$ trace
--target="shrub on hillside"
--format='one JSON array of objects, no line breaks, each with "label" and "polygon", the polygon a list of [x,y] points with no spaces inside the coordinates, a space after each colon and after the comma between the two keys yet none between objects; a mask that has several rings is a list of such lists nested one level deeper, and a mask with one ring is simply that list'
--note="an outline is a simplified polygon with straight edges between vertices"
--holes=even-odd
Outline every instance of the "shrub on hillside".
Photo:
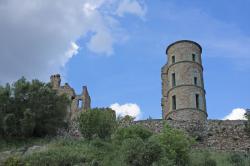
[{"label": "shrub on hillside", "polygon": [[[147,166],[152,164],[155,160],[154,159],[156,158],[152,157],[153,158],[146,158],[150,156],[150,154],[154,155],[154,150],[157,150],[155,149],[151,150],[151,149],[146,149],[146,147],[144,142],[141,138],[137,137],[139,138],[129,138],[123,141],[121,148],[121,155],[122,153],[124,163],[131,166]],[[158,148],[162,149],[159,147],[158,147]],[[145,151],[147,150],[147,152]]]},{"label": "shrub on hillside", "polygon": [[16,136],[18,131],[17,130],[17,121],[16,116],[12,113],[7,114],[5,117],[4,115],[3,122],[3,130],[6,136]]},{"label": "shrub on hillside", "polygon": [[28,109],[24,112],[24,117],[21,121],[21,127],[22,133],[25,137],[29,137],[32,136],[35,126],[35,117],[33,113]]},{"label": "shrub on hillside", "polygon": [[229,159],[230,163],[231,163],[235,166],[240,166],[244,165],[244,158],[242,157],[243,156],[237,153],[234,153],[230,155]]},{"label": "shrub on hillside", "polygon": [[189,152],[191,143],[191,139],[180,131],[171,128],[166,125],[163,133],[155,134],[141,126],[133,125],[134,126],[129,126],[125,128],[120,128],[116,131],[112,137],[112,141],[116,146],[119,151],[115,153],[117,157],[119,153],[121,160],[128,165],[136,165],[141,166],[139,165],[147,166],[156,165],[154,166],[162,165],[166,166],[167,165],[185,165],[189,160]]},{"label": "shrub on hillside", "polygon": [[173,160],[174,161],[176,165],[186,165],[189,161],[189,154],[191,146],[191,145],[194,141],[189,137],[186,135],[181,131],[174,129],[173,129],[167,125],[165,125],[162,133],[157,134],[155,135],[151,138],[153,141],[158,142],[160,143],[161,147],[163,147],[165,155],[167,156],[169,160]]},{"label": "shrub on hillside", "polygon": [[217,164],[216,160],[215,159],[211,157],[211,153],[207,151],[196,151],[198,152],[194,152],[190,153],[190,161],[189,165],[192,166],[216,166]]},{"label": "shrub on hillside", "polygon": [[147,139],[154,134],[151,131],[144,127],[137,125],[133,125],[125,128],[118,128],[112,137],[113,142],[120,144],[125,140],[131,138],[142,138],[140,139],[145,140]]},{"label": "shrub on hillside", "polygon": [[157,161],[161,158],[162,149],[159,144],[159,143],[151,141],[149,141],[149,139],[153,134],[151,131],[141,126],[137,125],[133,125],[125,128],[118,128],[116,132],[113,134],[112,138],[112,142],[118,150],[118,154],[120,154],[120,156],[121,162],[131,166],[149,166],[153,163]]},{"label": "shrub on hillside", "polygon": [[82,112],[79,117],[78,119],[80,132],[81,132],[82,136],[87,139],[91,139],[95,137],[98,137],[102,139],[110,138],[111,135],[114,131],[116,127],[116,119],[114,111],[108,108],[95,108],[93,109],[85,111],[87,112]]}]

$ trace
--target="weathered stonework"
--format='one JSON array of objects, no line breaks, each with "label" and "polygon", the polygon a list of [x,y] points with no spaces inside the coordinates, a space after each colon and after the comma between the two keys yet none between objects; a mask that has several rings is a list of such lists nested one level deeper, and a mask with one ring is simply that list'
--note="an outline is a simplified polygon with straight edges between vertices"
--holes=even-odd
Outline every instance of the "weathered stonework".
[{"label": "weathered stonework", "polygon": [[[198,142],[195,147],[198,148],[208,148],[216,150],[235,151],[239,151],[250,152],[250,140],[249,136],[245,130],[246,121],[241,120],[233,121],[228,120],[224,121],[220,120],[207,120],[207,115],[205,93],[203,75],[202,59],[201,58],[202,48],[198,43],[186,40],[181,40],[169,45],[166,51],[168,62],[161,68],[162,88],[162,98],[161,102],[162,108],[162,116],[164,120],[154,120],[138,121],[133,123],[142,125],[156,132],[160,132],[163,127],[163,123],[166,123],[172,127],[183,130],[183,131],[196,138]],[[173,102],[173,96],[175,96],[175,102]],[[197,100],[196,95],[198,95],[198,103]]]},{"label": "weathered stonework", "polygon": [[[205,92],[204,88],[203,73],[203,69],[201,60],[201,56],[202,50],[200,45],[192,41],[182,40],[183,41],[178,41],[172,44],[168,47],[166,52],[167,54],[168,62],[162,67],[162,71],[161,75],[162,79],[162,114],[164,119],[168,119],[190,121],[196,120],[197,121],[205,121],[207,117],[206,106]],[[175,101],[173,101],[173,97],[175,97]]]},{"label": "weathered stonework", "polygon": [[[70,99],[71,103],[69,107],[68,108],[69,115],[71,119],[75,117],[75,116],[78,112],[85,111],[91,108],[91,99],[88,92],[87,87],[88,86],[83,86],[82,92],[80,95],[76,95],[75,90],[68,85],[70,84],[65,83],[65,85],[61,86],[61,79],[59,74],[55,75],[53,75],[50,77],[52,88],[57,91],[58,94],[60,95],[64,94]],[[82,105],[79,104],[82,103]]]},{"label": "weathered stonework", "polygon": [[161,131],[165,122],[170,126],[174,128],[179,129],[185,132],[196,139],[197,143],[194,146],[194,148],[201,149],[207,149],[221,151],[231,151],[246,152],[250,152],[250,138],[245,129],[246,120],[234,120],[236,121],[228,120],[207,120],[204,124],[196,121],[190,122],[192,121],[187,121],[165,120],[157,119],[155,120],[150,120],[136,121],[132,124],[138,124],[143,126],[157,133]]}]

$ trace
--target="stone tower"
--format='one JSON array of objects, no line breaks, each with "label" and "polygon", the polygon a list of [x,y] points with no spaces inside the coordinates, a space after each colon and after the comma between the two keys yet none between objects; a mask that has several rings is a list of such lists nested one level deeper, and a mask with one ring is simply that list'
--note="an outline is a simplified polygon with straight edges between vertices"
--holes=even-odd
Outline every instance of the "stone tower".
[{"label": "stone tower", "polygon": [[58,74],[54,75],[51,75],[50,80],[51,80],[52,88],[56,90],[60,88],[61,80],[60,75]]},{"label": "stone tower", "polygon": [[167,63],[162,68],[161,76],[162,78],[162,107],[163,119],[169,119],[185,121],[205,121],[207,118],[206,103],[204,86],[203,77],[203,70],[201,58],[202,48],[198,43],[192,41],[186,40],[182,40],[174,43],[168,46],[166,51],[167,57]]}]

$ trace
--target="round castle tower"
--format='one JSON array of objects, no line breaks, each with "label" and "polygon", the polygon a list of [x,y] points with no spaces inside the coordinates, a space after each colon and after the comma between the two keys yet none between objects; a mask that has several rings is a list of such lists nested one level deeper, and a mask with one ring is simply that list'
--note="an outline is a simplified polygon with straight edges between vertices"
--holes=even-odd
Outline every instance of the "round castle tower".
[{"label": "round castle tower", "polygon": [[205,92],[204,88],[203,75],[203,70],[201,58],[202,48],[198,43],[192,41],[186,40],[182,40],[171,44],[167,48],[166,52],[168,61],[167,64],[162,67],[162,74],[161,72],[162,80],[162,110],[164,119],[169,119],[185,121],[205,121],[207,117],[206,106]]}]

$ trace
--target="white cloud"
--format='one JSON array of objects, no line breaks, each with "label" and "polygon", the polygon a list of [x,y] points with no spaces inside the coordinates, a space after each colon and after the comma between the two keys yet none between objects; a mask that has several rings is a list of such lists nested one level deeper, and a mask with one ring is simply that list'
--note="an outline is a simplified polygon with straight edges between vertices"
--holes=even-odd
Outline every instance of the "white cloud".
[{"label": "white cloud", "polygon": [[66,57],[70,58],[75,55],[79,53],[78,52],[79,47],[75,42],[71,42],[70,48],[69,49],[66,53]]},{"label": "white cloud", "polygon": [[235,108],[237,109],[233,109],[231,113],[223,118],[223,120],[246,120],[245,116],[244,115],[246,112],[246,110],[241,108]]},{"label": "white cloud", "polygon": [[[0,83],[15,80],[23,75],[28,78],[38,78],[44,80],[48,80],[50,74],[62,71],[64,66],[72,56],[77,54],[79,47],[83,48],[75,43],[81,38],[86,37],[89,33],[93,34],[85,44],[90,51],[104,55],[111,55],[114,51],[114,45],[122,41],[125,35],[122,26],[114,13],[118,7],[125,0],[76,0],[72,1],[64,0],[24,0],[20,1],[16,0],[8,0],[4,1],[0,1],[0,61]],[[132,14],[137,16],[136,12]]]},{"label": "white cloud", "polygon": [[141,115],[141,111],[139,106],[137,104],[129,103],[128,103],[121,105],[117,103],[115,103],[113,104],[109,107],[115,111],[117,116],[121,116],[123,117],[127,115],[134,117],[135,117],[136,120],[140,119]]},{"label": "white cloud", "polygon": [[139,2],[140,1],[130,0],[125,0],[121,2],[116,12],[117,12],[118,15],[122,17],[123,16],[125,15],[123,14],[134,14],[140,16],[142,19],[145,15],[146,11],[146,7],[141,5]]}]

